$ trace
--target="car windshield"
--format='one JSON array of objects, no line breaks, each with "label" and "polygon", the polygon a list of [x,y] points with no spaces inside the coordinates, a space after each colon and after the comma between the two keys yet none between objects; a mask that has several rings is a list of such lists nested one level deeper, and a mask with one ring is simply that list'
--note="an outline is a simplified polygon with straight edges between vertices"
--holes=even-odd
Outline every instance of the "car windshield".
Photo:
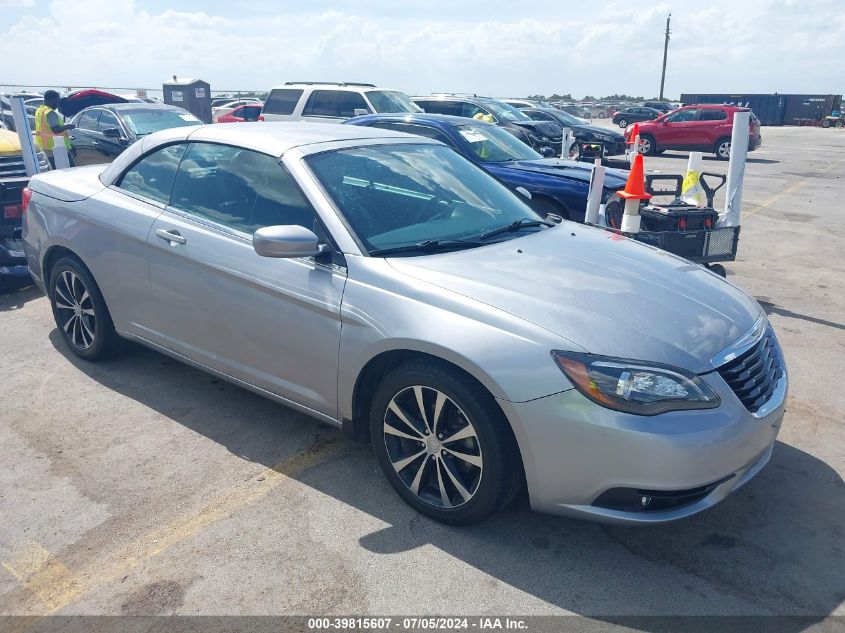
[{"label": "car windshield", "polygon": [[146,110],[126,110],[121,112],[121,117],[132,133],[139,137],[161,130],[185,126],[201,125],[202,121],[187,111],[156,109]]},{"label": "car windshield", "polygon": [[505,103],[492,100],[479,100],[479,104],[492,112],[495,117],[501,120],[512,121],[531,121],[532,119],[518,109]]},{"label": "car windshield", "polygon": [[377,113],[414,113],[422,111],[408,96],[401,92],[393,91],[376,90],[365,93],[367,97]]},{"label": "car windshield", "polygon": [[503,129],[492,125],[459,125],[457,131],[461,142],[469,152],[481,161],[494,163],[521,160],[533,160],[542,159],[541,155]]},{"label": "car windshield", "polygon": [[556,110],[554,113],[555,118],[562,123],[570,125],[578,125],[583,124],[583,120],[576,117],[564,111],[560,110]]},{"label": "car windshield", "polygon": [[[490,175],[449,148],[438,144],[407,144],[403,143],[342,149],[315,155],[307,159],[307,163],[368,252],[450,241],[466,240],[466,247],[482,245],[481,236],[491,231],[519,223],[541,221],[525,202]],[[501,233],[499,240],[518,236],[518,231]],[[540,226],[524,226],[524,231],[538,231]],[[424,252],[412,250],[406,254],[412,255]]]}]

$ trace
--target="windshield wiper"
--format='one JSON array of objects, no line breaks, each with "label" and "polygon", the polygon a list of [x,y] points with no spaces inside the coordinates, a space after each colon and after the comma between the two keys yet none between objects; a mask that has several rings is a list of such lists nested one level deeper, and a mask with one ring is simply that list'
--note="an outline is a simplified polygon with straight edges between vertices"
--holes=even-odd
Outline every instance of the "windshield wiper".
[{"label": "windshield wiper", "polygon": [[394,247],[380,249],[376,249],[369,251],[371,256],[380,256],[418,251],[423,252],[434,252],[482,246],[482,242],[467,240],[427,240],[417,243]]},{"label": "windshield wiper", "polygon": [[491,230],[479,236],[479,240],[485,240],[498,235],[509,232],[515,232],[523,228],[541,226],[554,226],[554,223],[542,220],[533,220],[529,218],[523,218],[506,226]]}]

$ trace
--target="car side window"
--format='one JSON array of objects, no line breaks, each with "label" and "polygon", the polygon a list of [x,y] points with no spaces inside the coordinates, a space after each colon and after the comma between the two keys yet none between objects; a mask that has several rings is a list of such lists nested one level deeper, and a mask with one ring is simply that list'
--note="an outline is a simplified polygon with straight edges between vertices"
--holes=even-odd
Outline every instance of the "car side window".
[{"label": "car side window", "polygon": [[303,89],[276,89],[271,92],[264,106],[265,112],[269,114],[288,115],[292,114],[303,93]]},{"label": "car side window", "polygon": [[302,114],[306,116],[337,116],[339,91],[329,90],[316,90],[311,93],[303,110]]},{"label": "car side window", "polygon": [[98,124],[98,131],[102,132],[106,129],[115,128],[119,128],[119,124],[116,116],[107,110],[103,110],[100,116]]},{"label": "car side window", "polygon": [[487,110],[476,105],[468,102],[463,102],[461,105],[461,112],[460,116],[471,118],[480,113],[480,114],[485,115],[490,114]]},{"label": "car side window", "polygon": [[92,130],[97,130],[97,121],[100,115],[101,110],[91,110],[93,111],[84,112],[80,117],[77,123],[77,127],[81,129]]},{"label": "car side window", "polygon": [[545,112],[537,110],[535,111],[527,112],[528,116],[533,119],[539,121],[547,121],[556,122],[555,118],[551,115]]},{"label": "car side window", "polygon": [[350,91],[340,93],[339,100],[339,110],[338,115],[342,117],[354,117],[356,109],[362,109],[368,112],[370,111],[365,100],[359,93]]},{"label": "car side window", "polygon": [[370,127],[408,133],[437,140],[449,145],[454,145],[447,136],[438,130],[429,126],[397,122],[377,122]]},{"label": "car side window", "polygon": [[438,100],[431,100],[429,101],[421,101],[416,103],[428,113],[446,115],[461,116],[461,103],[456,101]]},{"label": "car side window", "polygon": [[727,114],[724,110],[718,109],[702,109],[699,116],[698,121],[713,121],[724,120],[728,119]]},{"label": "car side window", "polygon": [[129,193],[135,194],[164,204],[168,203],[179,163],[186,148],[185,144],[175,144],[163,148],[146,155],[125,172],[116,183],[117,187]]},{"label": "car side window", "polygon": [[314,231],[316,214],[289,174],[275,157],[236,147],[206,143],[190,143],[180,165],[174,182],[170,205],[174,208],[220,225],[246,233],[251,233],[264,226],[283,225],[299,225]]},{"label": "car side window", "polygon": [[674,123],[677,122],[687,122],[695,120],[697,115],[698,111],[697,109],[684,109],[686,110],[681,110],[668,117],[665,121]]},{"label": "car side window", "polygon": [[246,121],[258,121],[258,118],[262,110],[261,106],[245,106],[241,108],[240,115]]}]

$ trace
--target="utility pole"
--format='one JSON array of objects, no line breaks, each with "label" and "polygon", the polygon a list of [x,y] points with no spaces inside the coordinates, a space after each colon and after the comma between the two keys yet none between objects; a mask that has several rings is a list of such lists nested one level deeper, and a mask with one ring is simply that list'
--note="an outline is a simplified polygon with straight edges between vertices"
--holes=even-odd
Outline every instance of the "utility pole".
[{"label": "utility pole", "polygon": [[664,97],[664,89],[666,69],[668,48],[668,45],[670,37],[670,27],[671,13],[667,16],[666,25],[662,69],[659,98],[662,101]]}]

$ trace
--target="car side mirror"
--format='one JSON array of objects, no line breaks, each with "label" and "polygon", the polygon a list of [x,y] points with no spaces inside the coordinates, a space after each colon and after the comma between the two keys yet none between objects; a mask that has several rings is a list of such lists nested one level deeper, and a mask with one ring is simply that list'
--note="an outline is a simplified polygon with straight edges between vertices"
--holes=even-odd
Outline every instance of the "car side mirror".
[{"label": "car side mirror", "polygon": [[528,190],[521,186],[515,188],[515,190],[521,195],[527,199],[530,200],[532,199],[532,195]]},{"label": "car side mirror", "polygon": [[552,158],[556,156],[556,155],[555,151],[551,148],[546,146],[541,148],[539,153],[545,158]]},{"label": "car side mirror", "polygon": [[296,258],[316,256],[324,252],[327,247],[319,244],[319,239],[313,231],[298,225],[278,225],[274,226],[263,227],[255,231],[253,235],[253,248],[259,256],[274,258]]},{"label": "car side mirror", "polygon": [[107,137],[117,139],[121,137],[121,132],[119,128],[105,128],[103,131],[103,135]]}]

